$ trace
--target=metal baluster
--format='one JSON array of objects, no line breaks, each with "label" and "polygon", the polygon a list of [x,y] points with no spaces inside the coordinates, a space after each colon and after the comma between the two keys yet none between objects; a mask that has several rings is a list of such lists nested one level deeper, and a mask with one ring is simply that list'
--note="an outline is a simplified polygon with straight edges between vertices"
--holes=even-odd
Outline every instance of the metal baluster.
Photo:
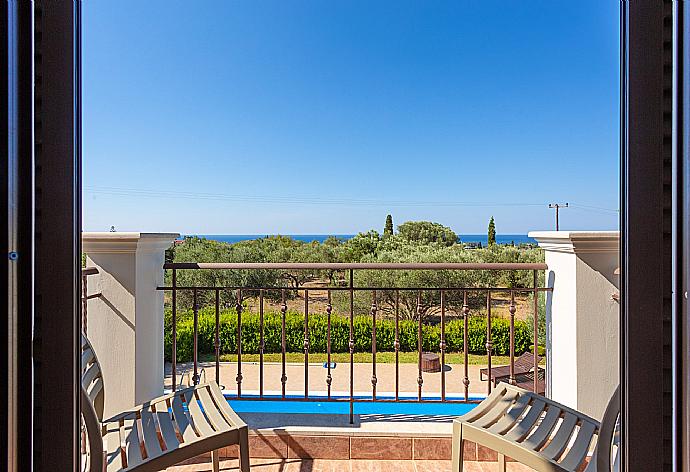
[{"label": "metal baluster", "polygon": [[286,368],[286,314],[287,310],[286,297],[286,293],[285,289],[281,289],[281,294],[282,301],[281,310],[281,347],[282,371],[281,378],[282,398],[284,399],[286,395],[286,385],[287,381]]},{"label": "metal baluster", "polygon": [[469,378],[468,357],[469,346],[468,331],[468,325],[469,315],[470,311],[467,298],[467,292],[463,290],[463,307],[464,335],[463,339],[464,369],[464,376],[463,380],[465,401],[468,401],[469,397],[469,388],[470,382]]},{"label": "metal baluster", "polygon": [[376,387],[377,383],[376,364],[376,352],[377,348],[376,341],[376,325],[377,303],[377,295],[376,290],[373,290],[372,297],[371,313],[372,317],[372,375],[371,379],[372,387],[372,400],[375,401],[376,399]]},{"label": "metal baluster", "polygon": [[192,381],[193,385],[197,385],[199,383],[198,366],[198,310],[197,289],[193,289],[193,333],[194,337],[193,344],[193,376]]},{"label": "metal baluster", "polygon": [[516,385],[514,360],[515,342],[514,323],[515,319],[516,307],[515,303],[514,292],[511,290],[510,295],[511,299],[509,308],[510,318],[510,353],[509,351],[510,359],[510,385]]},{"label": "metal baluster", "polygon": [[176,391],[176,358],[177,336],[177,329],[176,314],[177,316],[176,289],[177,284],[176,281],[176,269],[172,269],[172,274],[172,346],[171,350],[172,370],[172,388],[173,392]]},{"label": "metal baluster", "polygon": [[422,367],[422,357],[423,351],[422,334],[421,299],[421,291],[418,291],[417,298],[417,306],[418,328],[418,377],[417,381],[418,385],[418,400],[422,401],[422,388],[423,384]]},{"label": "metal baluster", "polygon": [[354,289],[353,270],[349,269],[349,284],[350,306],[349,329],[349,338],[348,347],[350,355],[350,400],[349,404],[350,408],[350,424],[354,424],[354,346],[354,328],[353,324],[354,312]]},{"label": "metal baluster", "polygon": [[331,366],[331,317],[332,311],[331,294],[331,290],[328,290],[327,294],[328,300],[326,309],[327,315],[327,375],[326,380],[328,396],[329,401],[331,398],[331,387],[332,383]]},{"label": "metal baluster", "polygon": [[396,289],[395,304],[395,339],[394,343],[395,357],[395,400],[398,401],[399,399],[399,352],[400,348],[399,329],[399,290]]},{"label": "metal baluster", "polygon": [[534,367],[533,374],[534,380],[533,382],[534,392],[538,394],[538,377],[539,375],[538,366],[538,304],[539,300],[538,295],[538,274],[537,270],[533,270],[533,291],[534,317],[533,324],[534,338],[533,361]]},{"label": "metal baluster", "polygon": [[259,382],[260,386],[259,393],[260,398],[263,398],[264,394],[264,354],[265,350],[264,327],[264,290],[260,288],[260,320],[259,318],[260,326],[259,325],[260,332],[259,351],[260,357]]},{"label": "metal baluster", "polygon": [[439,346],[441,357],[441,400],[445,402],[445,390],[446,392],[445,383],[445,351],[446,347],[445,338],[445,293],[442,289],[440,292],[441,310],[441,323],[440,342]]},{"label": "metal baluster", "polygon": [[492,350],[491,327],[491,291],[487,291],[487,338],[485,347],[487,352],[487,364],[488,376],[487,385],[488,393],[490,394],[492,390]]},{"label": "metal baluster", "polygon": [[237,293],[237,301],[236,305],[237,317],[237,374],[236,378],[237,386],[237,397],[240,398],[241,396],[241,386],[243,378],[242,373],[242,301],[242,290],[238,288]]},{"label": "metal baluster", "polygon": [[304,397],[308,398],[309,387],[308,383],[309,375],[309,368],[308,364],[309,354],[309,292],[306,288],[304,291],[304,299],[305,305],[304,312],[304,338],[303,342],[304,356]]},{"label": "metal baluster", "polygon": [[219,371],[220,367],[219,363],[220,355],[219,328],[219,316],[220,312],[219,305],[219,295],[220,291],[217,287],[215,290],[215,337],[214,341],[215,353],[215,371],[216,383],[220,384],[220,373]]}]

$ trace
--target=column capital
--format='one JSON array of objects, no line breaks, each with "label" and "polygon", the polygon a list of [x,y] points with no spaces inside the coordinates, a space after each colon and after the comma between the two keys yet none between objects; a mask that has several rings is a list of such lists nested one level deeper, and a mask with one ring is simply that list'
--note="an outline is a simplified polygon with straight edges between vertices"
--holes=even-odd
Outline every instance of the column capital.
[{"label": "column capital", "polygon": [[541,248],[547,251],[575,254],[615,253],[619,251],[619,240],[620,236],[618,231],[534,231],[528,233],[528,236],[536,240]]},{"label": "column capital", "polygon": [[153,233],[131,232],[82,232],[82,244],[84,252],[95,254],[102,253],[135,253],[138,251],[156,251],[170,247],[176,239],[180,237],[180,233]]}]

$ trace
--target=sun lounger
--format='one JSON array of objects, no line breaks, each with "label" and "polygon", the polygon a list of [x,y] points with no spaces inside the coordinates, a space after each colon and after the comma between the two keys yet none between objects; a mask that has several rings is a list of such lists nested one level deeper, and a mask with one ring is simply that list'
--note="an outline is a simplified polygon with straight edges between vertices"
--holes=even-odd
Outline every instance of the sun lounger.
[{"label": "sun lounger", "polygon": [[[514,360],[514,367],[515,385],[528,390],[534,390],[534,376],[533,372],[534,364],[534,359],[533,354],[529,352],[525,352]],[[495,387],[500,382],[509,382],[510,378],[510,365],[502,366],[492,367],[491,372],[491,379]],[[538,389],[536,393],[541,394],[545,394],[545,373],[543,368],[538,367],[538,379],[537,383]],[[480,371],[480,380],[487,381],[489,374],[489,368],[482,368]],[[537,356],[537,364],[542,361],[541,357]]]},{"label": "sun lounger", "polygon": [[162,470],[179,462],[211,451],[214,472],[219,471],[219,457],[217,451],[225,446],[239,444],[240,468],[242,472],[249,472],[248,430],[246,425],[229,406],[217,384],[211,382],[180,390],[157,398],[103,421],[104,392],[102,372],[94,351],[87,338],[82,335],[82,357],[81,413],[85,424],[88,448],[84,450],[90,472],[136,471],[141,472]]},{"label": "sun lounger", "polygon": [[[609,402],[601,424],[593,418],[534,393],[505,383],[499,383],[490,395],[467,414],[454,420],[453,428],[452,465],[453,472],[463,471],[463,441],[468,440],[492,449],[498,453],[499,471],[505,472],[505,457],[509,457],[538,471],[547,472],[572,472],[582,470],[586,472],[599,472],[617,470],[619,457],[617,445],[618,437],[615,433],[619,415],[620,394],[618,388]],[[594,442],[593,454],[587,458]]]}]

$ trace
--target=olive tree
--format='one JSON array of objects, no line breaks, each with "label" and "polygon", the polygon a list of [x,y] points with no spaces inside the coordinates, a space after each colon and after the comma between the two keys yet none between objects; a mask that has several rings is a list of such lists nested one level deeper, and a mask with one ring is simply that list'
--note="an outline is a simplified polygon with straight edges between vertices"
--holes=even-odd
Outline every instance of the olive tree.
[{"label": "olive tree", "polygon": [[398,226],[398,235],[403,239],[409,242],[422,244],[437,243],[447,246],[451,246],[457,243],[458,238],[456,233],[448,227],[441,225],[442,224],[426,221],[408,221]]},{"label": "olive tree", "polygon": [[[186,237],[181,243],[175,246],[172,256],[173,262],[268,262],[265,254],[255,245],[231,244],[195,237]],[[176,274],[176,285],[183,287],[259,287],[276,285],[280,275],[279,271],[271,270],[228,270],[206,269],[177,269]],[[177,300],[180,307],[193,307],[194,290],[178,290],[177,295]],[[215,291],[211,290],[196,290],[198,306],[214,303]],[[219,293],[221,305],[227,307],[235,304],[237,293],[231,290],[221,290]],[[171,271],[166,272],[166,284],[171,285]]]},{"label": "olive tree", "polygon": [[[481,288],[498,286],[509,288],[532,287],[532,271],[462,270],[361,270],[354,273],[355,286],[377,288],[467,288],[468,303],[473,310],[481,309],[485,302],[486,292]],[[543,253],[540,249],[522,250],[508,246],[495,246],[490,249],[466,250],[461,245],[445,246],[439,244],[425,245],[409,243],[396,237],[384,244],[375,255],[364,258],[363,262],[443,263],[454,262],[465,263],[512,262],[543,262]],[[379,290],[377,294],[379,310],[392,315],[397,310],[401,318],[410,319],[426,318],[440,314],[440,290]],[[464,300],[464,290],[447,290],[444,295],[449,315],[460,314]],[[366,292],[358,292],[355,304],[358,312],[366,313],[371,301],[371,294]]]}]

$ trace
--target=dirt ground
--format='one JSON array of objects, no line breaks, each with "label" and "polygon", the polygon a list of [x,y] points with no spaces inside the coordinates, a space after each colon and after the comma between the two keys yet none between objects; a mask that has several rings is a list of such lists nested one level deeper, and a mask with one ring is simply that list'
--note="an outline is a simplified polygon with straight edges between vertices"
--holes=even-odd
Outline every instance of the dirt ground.
[{"label": "dirt ground", "polygon": [[[314,281],[303,284],[309,290],[309,309],[311,313],[326,313],[328,301],[328,295],[327,290],[323,289],[324,283],[321,281]],[[491,307],[493,315],[502,318],[509,318],[510,296],[508,292],[504,293],[492,292],[492,302]],[[519,320],[524,320],[529,318],[533,313],[533,306],[529,297],[524,294],[516,294],[515,300],[516,310],[515,317]],[[303,312],[305,304],[304,298],[305,290],[299,290],[296,297],[286,300],[288,311]],[[268,312],[276,312],[280,311],[281,305],[281,301],[264,298],[264,310]],[[259,312],[259,297],[254,297],[246,299],[247,310],[251,312]],[[438,315],[432,315],[427,319],[430,321],[438,321]],[[448,317],[452,318],[455,314],[451,312],[447,312]],[[486,308],[482,307],[482,312]]]}]

